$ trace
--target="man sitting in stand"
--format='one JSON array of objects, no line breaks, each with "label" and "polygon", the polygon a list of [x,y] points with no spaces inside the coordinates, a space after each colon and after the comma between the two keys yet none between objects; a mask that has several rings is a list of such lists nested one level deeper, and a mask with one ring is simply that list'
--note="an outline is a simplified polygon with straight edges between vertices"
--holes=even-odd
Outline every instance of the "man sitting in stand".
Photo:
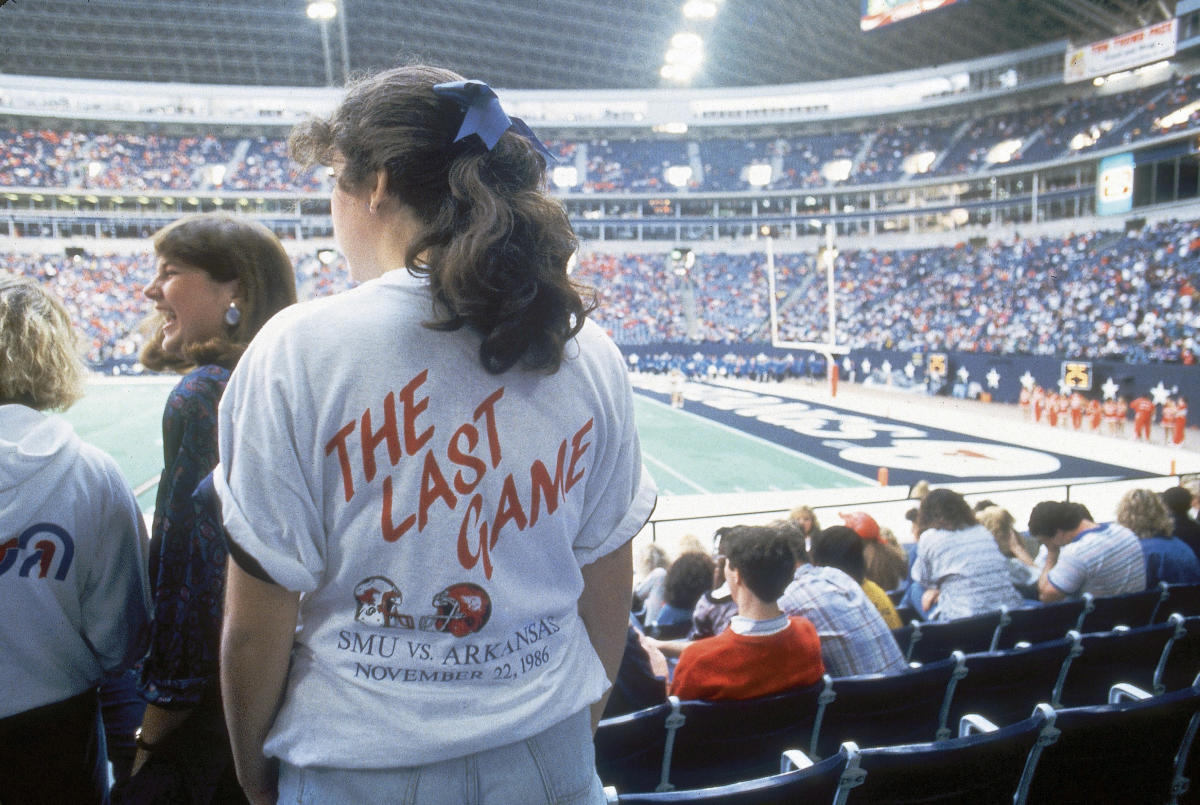
[{"label": "man sitting in stand", "polygon": [[732,596],[738,606],[738,615],[733,618],[728,629],[713,637],[692,643],[681,654],[671,686],[671,693],[682,699],[736,700],[760,697],[817,683],[824,673],[819,641],[813,624],[801,617],[788,617],[775,602],[792,578],[794,563],[792,550],[786,537],[769,526],[740,526],[729,529],[725,537],[726,579]]},{"label": "man sitting in stand", "polygon": [[1099,525],[1093,521],[1085,508],[1068,502],[1043,501],[1034,506],[1029,518],[1029,533],[1040,541],[1045,548],[1045,561],[1036,587],[1042,603],[1051,603],[1069,598],[1080,598],[1084,592],[1101,597],[1143,590],[1146,586],[1145,560],[1137,536],[1127,528],[1117,523]]}]

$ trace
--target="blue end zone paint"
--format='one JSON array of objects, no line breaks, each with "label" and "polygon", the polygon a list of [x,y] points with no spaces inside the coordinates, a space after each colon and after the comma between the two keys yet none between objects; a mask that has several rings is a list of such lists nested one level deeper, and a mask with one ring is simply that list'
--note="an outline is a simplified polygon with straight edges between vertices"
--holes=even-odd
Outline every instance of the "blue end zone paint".
[{"label": "blue end zone paint", "polygon": [[[691,381],[686,392],[685,410],[821,461],[872,478],[879,467],[888,467],[890,484],[907,485],[922,479],[935,483],[1076,477],[1152,477],[1148,472],[1043,450],[1021,447],[960,432],[914,425],[897,420],[865,415],[832,406]],[[635,393],[666,403],[670,395],[638,387]]]}]

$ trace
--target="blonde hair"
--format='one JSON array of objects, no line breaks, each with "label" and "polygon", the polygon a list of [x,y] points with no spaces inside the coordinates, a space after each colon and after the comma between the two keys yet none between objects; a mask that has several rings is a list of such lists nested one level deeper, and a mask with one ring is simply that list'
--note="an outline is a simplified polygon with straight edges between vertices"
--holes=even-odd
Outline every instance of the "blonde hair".
[{"label": "blonde hair", "polygon": [[656,568],[668,568],[670,564],[670,559],[664,549],[656,543],[648,543],[638,551],[637,567],[640,578],[647,576]]},{"label": "blonde hair", "polygon": [[0,271],[0,403],[21,403],[37,410],[65,410],[82,396],[82,382],[85,371],[80,354],[77,333],[63,304],[53,295],[30,278]]},{"label": "blonde hair", "polygon": [[1010,558],[1014,555],[1010,545],[1010,535],[1016,520],[1011,513],[999,506],[990,506],[976,513],[977,520],[991,532],[998,546],[1003,554]]},{"label": "blonde hair", "polygon": [[809,506],[803,504],[792,509],[789,515],[788,519],[799,525],[801,517],[807,516],[811,519],[812,523],[811,529],[805,533],[807,537],[822,530],[814,510]]},{"label": "blonde hair", "polygon": [[1125,493],[1119,501],[1116,512],[1116,518],[1119,523],[1132,531],[1141,539],[1145,539],[1157,536],[1171,536],[1174,529],[1174,521],[1169,510],[1158,494],[1148,489],[1132,489]]}]

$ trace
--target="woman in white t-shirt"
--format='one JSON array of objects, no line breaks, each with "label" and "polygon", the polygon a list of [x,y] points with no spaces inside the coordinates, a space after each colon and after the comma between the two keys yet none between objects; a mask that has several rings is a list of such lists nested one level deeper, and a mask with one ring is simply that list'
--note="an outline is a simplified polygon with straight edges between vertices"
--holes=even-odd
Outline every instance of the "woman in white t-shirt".
[{"label": "woman in white t-shirt", "polygon": [[626,366],[615,346],[587,317],[590,309],[565,267],[577,244],[563,208],[544,192],[545,148],[522,122],[508,118],[491,88],[443,70],[414,65],[356,81],[331,118],[303,123],[291,137],[293,157],[333,169],[331,209],[335,235],[358,288],[288,310],[263,329],[233,373],[220,408],[221,465],[214,478],[232,545],[222,655],[223,690],[240,782],[252,801],[598,803],[605,801],[594,767],[591,731],[623,652],[632,586],[631,540],[651,513],[656,491],[642,469]]}]

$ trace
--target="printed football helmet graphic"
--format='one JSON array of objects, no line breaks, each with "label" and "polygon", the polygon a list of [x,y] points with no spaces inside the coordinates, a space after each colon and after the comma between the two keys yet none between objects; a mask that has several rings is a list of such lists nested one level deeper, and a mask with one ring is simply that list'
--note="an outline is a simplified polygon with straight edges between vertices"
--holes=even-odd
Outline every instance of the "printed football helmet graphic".
[{"label": "printed football helmet graphic", "polygon": [[372,576],[360,582],[354,589],[356,605],[355,621],[372,626],[413,628],[413,621],[411,616],[399,612],[399,606],[402,600],[401,592],[390,580],[382,576]]},{"label": "printed football helmet graphic", "polygon": [[427,631],[448,632],[456,637],[463,637],[480,631],[489,620],[492,608],[490,598],[483,588],[473,583],[461,582],[449,586],[435,595],[432,602],[437,614],[421,616],[420,629]]}]

